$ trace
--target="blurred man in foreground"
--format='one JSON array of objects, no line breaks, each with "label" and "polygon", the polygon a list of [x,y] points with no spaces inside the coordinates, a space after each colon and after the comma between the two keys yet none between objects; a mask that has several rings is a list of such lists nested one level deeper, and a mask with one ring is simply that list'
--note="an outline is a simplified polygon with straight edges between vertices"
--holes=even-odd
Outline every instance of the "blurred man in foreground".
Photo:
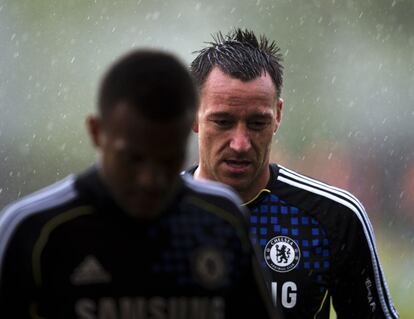
[{"label": "blurred man in foreground", "polygon": [[199,136],[199,164],[188,171],[197,179],[215,180],[232,186],[240,195],[250,211],[249,219],[251,232],[263,249],[262,266],[274,274],[268,284],[271,288],[274,302],[279,303],[286,318],[329,318],[331,297],[338,318],[398,318],[390,297],[376,251],[373,230],[365,210],[357,199],[347,192],[302,175],[269,161],[272,137],[280,126],[283,103],[281,98],[282,74],[281,56],[275,43],[262,36],[259,40],[253,32],[238,29],[224,37],[220,34],[199,53],[190,67],[199,87],[201,102],[193,129]]},{"label": "blurred man in foreground", "polygon": [[186,147],[197,104],[197,94],[188,71],[175,57],[159,51],[137,50],[120,59],[109,69],[102,82],[99,94],[98,115],[89,117],[87,123],[89,134],[100,156],[98,164],[79,176],[71,176],[9,206],[0,217],[0,318],[7,318],[218,318],[241,318],[245,317],[274,318],[270,298],[254,257],[237,198],[231,191],[215,184],[206,184],[179,177],[186,153]]}]

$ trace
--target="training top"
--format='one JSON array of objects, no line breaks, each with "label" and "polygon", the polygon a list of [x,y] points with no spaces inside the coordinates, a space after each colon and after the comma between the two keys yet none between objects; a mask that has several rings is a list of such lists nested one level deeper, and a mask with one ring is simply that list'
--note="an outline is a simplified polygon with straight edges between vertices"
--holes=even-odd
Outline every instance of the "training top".
[{"label": "training top", "polygon": [[[270,179],[267,186],[253,199],[245,204],[249,209],[248,219],[252,237],[262,248],[260,259],[263,269],[270,270],[272,279],[268,282],[271,290],[273,302],[279,306],[286,319],[329,318],[331,299],[338,318],[399,318],[394,308],[377,254],[373,229],[362,205],[354,196],[343,190],[326,184],[275,164],[270,164]],[[186,172],[193,175],[196,166]]]},{"label": "training top", "polygon": [[248,318],[276,318],[257,258],[253,253],[247,225],[241,216],[240,201],[233,192],[214,183],[194,181],[190,178],[181,176],[178,190],[170,205],[155,219],[150,222],[137,221],[125,213],[112,199],[95,167],[79,176],[71,176],[38,192],[28,196],[6,208],[0,218],[0,318],[26,318],[133,319]]}]

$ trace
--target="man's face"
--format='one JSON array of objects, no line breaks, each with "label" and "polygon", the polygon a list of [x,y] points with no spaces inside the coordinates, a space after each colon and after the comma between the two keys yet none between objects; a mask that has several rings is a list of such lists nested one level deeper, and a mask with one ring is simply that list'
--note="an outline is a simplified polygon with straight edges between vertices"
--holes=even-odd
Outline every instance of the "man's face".
[{"label": "man's face", "polygon": [[253,80],[246,82],[236,79],[222,72],[219,68],[215,67],[209,75],[201,91],[201,103],[196,121],[193,126],[193,130],[199,134],[199,168],[195,176],[225,183],[235,188],[244,200],[249,200],[259,192],[267,183],[269,176],[269,162],[270,148],[273,134],[278,128],[281,116],[282,100],[276,98],[276,90],[270,76],[265,74]]},{"label": "man's face", "polygon": [[121,103],[115,106],[111,114],[103,121],[97,118],[89,118],[89,130],[101,156],[101,173],[105,182],[118,204],[134,217],[146,219],[153,217],[164,207],[174,192],[179,173],[185,159],[187,138],[190,128],[190,119],[177,119],[167,122],[156,122],[141,116],[137,110],[131,105]]}]

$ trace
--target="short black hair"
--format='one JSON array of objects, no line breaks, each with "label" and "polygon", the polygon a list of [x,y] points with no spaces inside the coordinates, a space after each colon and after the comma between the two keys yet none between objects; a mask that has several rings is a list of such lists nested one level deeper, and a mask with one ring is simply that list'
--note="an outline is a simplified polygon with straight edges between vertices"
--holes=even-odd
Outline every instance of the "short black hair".
[{"label": "short black hair", "polygon": [[199,51],[193,52],[198,54],[191,64],[191,72],[199,88],[201,89],[213,67],[218,66],[222,72],[243,81],[250,81],[260,76],[266,71],[271,77],[276,89],[277,96],[280,97],[283,80],[283,75],[282,56],[279,48],[274,41],[271,42],[263,35],[257,38],[253,31],[237,28],[230,32],[225,36],[220,32],[212,36],[213,42],[207,42],[208,46]]},{"label": "short black hair", "polygon": [[197,90],[188,68],[177,59],[174,55],[160,50],[150,49],[137,49],[120,58],[109,69],[104,76],[100,88],[98,98],[98,110],[103,120],[107,117],[118,103],[123,102],[127,103],[137,108],[140,113],[147,118],[160,121],[167,120],[185,115],[193,116],[196,112],[198,101]]}]

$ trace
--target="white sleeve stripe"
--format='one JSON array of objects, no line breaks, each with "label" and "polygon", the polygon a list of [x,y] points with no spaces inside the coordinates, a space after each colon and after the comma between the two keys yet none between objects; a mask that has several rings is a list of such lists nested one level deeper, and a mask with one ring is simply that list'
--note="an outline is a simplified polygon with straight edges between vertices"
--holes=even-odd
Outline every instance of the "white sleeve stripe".
[{"label": "white sleeve stripe", "polygon": [[[396,317],[398,316],[393,306],[386,281],[385,282],[383,271],[379,262],[378,257],[376,253],[376,249],[375,240],[371,239],[374,237],[373,230],[372,226],[366,213],[361,203],[351,194],[343,190],[315,180],[310,178],[288,170],[282,167],[281,172],[283,176],[283,174],[290,178],[299,180],[303,183],[307,183],[321,189],[327,190],[332,194],[336,194],[346,199],[356,206],[357,210],[357,215],[359,217],[358,213],[361,214],[362,219],[358,218],[364,222],[365,227],[367,227],[369,231],[364,230],[366,237],[368,234],[371,240],[370,244],[372,244],[375,255],[373,256],[376,260],[378,265],[378,274],[380,277],[380,283],[383,285],[385,293],[384,298],[385,300],[386,298],[391,310]],[[381,289],[378,293],[382,293]],[[374,271],[376,270],[374,267]]]},{"label": "white sleeve stripe", "polygon": [[74,178],[71,176],[67,178],[24,198],[9,206],[4,209],[4,213],[0,217],[0,274],[3,263],[4,254],[9,241],[15,230],[21,222],[31,215],[43,210],[49,208],[62,204],[74,198],[75,196],[75,191],[73,188]]},{"label": "white sleeve stripe", "polygon": [[223,197],[225,197],[233,202],[238,206],[242,205],[241,199],[232,191],[225,186],[221,184],[208,180],[194,180],[194,178],[187,175],[182,175],[183,179],[188,186],[195,191],[209,195],[217,195]]},{"label": "white sleeve stripe", "polygon": [[348,192],[345,191],[320,182],[315,180],[298,174],[293,172],[289,172],[283,169],[279,172],[287,177],[295,180],[295,179],[314,187],[327,191],[332,194],[339,196],[347,200],[357,208],[358,212],[357,214],[361,214],[363,218],[362,219],[365,225],[369,230],[369,234],[375,248],[375,243],[374,232],[371,224],[365,210],[360,202]]},{"label": "white sleeve stripe", "polygon": [[[333,193],[337,194],[341,194],[345,197],[350,201],[353,202],[366,216],[366,213],[362,205],[358,199],[350,193],[344,190],[322,182],[303,175],[299,174],[296,172],[290,170],[282,166],[278,166],[281,168],[280,172],[286,175],[286,176],[294,178],[295,176],[302,180],[307,181],[312,185],[317,186],[315,187],[319,186],[324,189],[331,191]],[[371,231],[373,233],[373,229],[371,224],[369,223],[369,227]],[[368,218],[367,215],[366,218]]]},{"label": "white sleeve stripe", "polygon": [[[346,191],[321,182],[299,174],[295,172],[288,170],[281,166],[281,174],[293,179],[300,180],[301,182],[329,192],[332,194],[339,196],[347,200],[352,204],[356,206],[358,212],[357,215],[360,214],[362,215],[362,220],[365,225],[369,230],[368,234],[375,252],[376,248],[375,237],[373,229],[365,210],[361,203],[350,193]],[[381,267],[380,268],[380,273],[383,278],[384,276]],[[378,259],[377,255],[374,256]],[[382,281],[386,284],[385,280]]]},{"label": "white sleeve stripe", "polygon": [[[287,177],[279,176],[277,179],[293,186],[304,189],[317,194],[324,196],[342,204],[351,209],[356,215],[360,221],[363,227],[364,233],[368,241],[375,278],[375,282],[377,287],[382,308],[385,314],[390,319],[390,310],[397,319],[398,316],[393,308],[391,298],[390,298],[387,285],[383,277],[383,272],[379,263],[376,251],[375,242],[372,238],[372,228],[364,210],[361,205],[357,205],[350,197],[343,199],[333,194],[340,195],[346,197],[347,192],[341,192],[332,187],[328,186],[327,184],[317,183],[308,178],[302,178],[302,176],[295,176],[294,174],[290,174],[282,169],[280,172]],[[305,184],[307,181],[308,185]],[[295,179],[295,181],[290,179]]]}]

